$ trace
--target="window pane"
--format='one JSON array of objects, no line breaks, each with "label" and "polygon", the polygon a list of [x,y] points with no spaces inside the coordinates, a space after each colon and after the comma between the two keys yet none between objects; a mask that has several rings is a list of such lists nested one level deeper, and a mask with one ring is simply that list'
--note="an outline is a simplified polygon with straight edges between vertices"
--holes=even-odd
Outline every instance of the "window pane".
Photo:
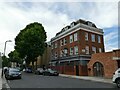
[{"label": "window pane", "polygon": [[91,35],[92,39],[92,42],[95,42],[95,35],[93,34]]},{"label": "window pane", "polygon": [[96,47],[92,46],[92,49],[93,53],[96,53]]},{"label": "window pane", "polygon": [[88,41],[88,33],[86,31],[85,36],[85,40]]},{"label": "window pane", "polygon": [[86,54],[89,54],[89,46],[86,46]]},{"label": "window pane", "polygon": [[74,49],[75,55],[78,55],[78,46],[75,46]]},{"label": "window pane", "polygon": [[73,41],[73,37],[74,36],[70,35],[70,43],[74,42]]},{"label": "window pane", "polygon": [[67,41],[65,37],[64,40],[64,45],[66,45]]},{"label": "window pane", "polygon": [[57,48],[57,43],[55,43],[55,48]]},{"label": "window pane", "polygon": [[63,45],[63,40],[60,40],[60,43],[62,47]]},{"label": "window pane", "polygon": [[98,43],[101,43],[101,38],[102,37],[98,36]]},{"label": "window pane", "polygon": [[102,52],[102,50],[103,49],[99,48],[99,52]]},{"label": "window pane", "polygon": [[70,55],[73,55],[73,48],[70,48]]},{"label": "window pane", "polygon": [[77,41],[77,33],[75,33],[74,36],[74,41]]}]

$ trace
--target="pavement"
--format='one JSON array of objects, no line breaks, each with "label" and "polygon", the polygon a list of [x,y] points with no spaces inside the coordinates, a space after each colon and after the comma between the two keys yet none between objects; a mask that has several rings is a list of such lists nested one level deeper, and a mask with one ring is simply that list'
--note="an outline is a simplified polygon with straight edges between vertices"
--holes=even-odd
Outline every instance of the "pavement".
[{"label": "pavement", "polygon": [[112,79],[110,79],[102,77],[98,77],[86,76],[78,76],[72,75],[60,74],[60,76],[64,77],[75,78],[84,80],[88,80],[93,81],[105,83],[112,83]]},{"label": "pavement", "polygon": [[0,89],[2,89],[2,78],[1,77],[2,69],[0,67]]},{"label": "pavement", "polygon": [[5,78],[3,74],[3,78],[1,74],[2,74],[2,69],[0,67],[0,90],[3,88],[7,88],[9,90],[10,88],[8,84],[6,79]]}]

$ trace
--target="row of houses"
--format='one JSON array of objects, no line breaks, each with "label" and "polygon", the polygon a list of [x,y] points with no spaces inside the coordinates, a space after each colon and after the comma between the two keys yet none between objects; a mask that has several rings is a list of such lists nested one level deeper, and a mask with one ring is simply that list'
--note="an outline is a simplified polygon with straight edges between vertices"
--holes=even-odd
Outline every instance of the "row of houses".
[{"label": "row of houses", "polygon": [[74,75],[82,76],[81,75],[97,76],[102,77],[111,78],[115,70],[120,67],[120,61],[119,63],[120,57],[120,49],[111,51],[112,52],[105,52],[104,45],[104,34],[103,29],[97,28],[97,26],[93,23],[89,21],[85,21],[85,20],[80,19],[76,21],[75,21],[63,28],[60,32],[56,33],[56,36],[52,38],[43,56],[37,58],[39,59],[36,62],[38,66],[38,67],[44,65],[57,69],[60,73]]}]

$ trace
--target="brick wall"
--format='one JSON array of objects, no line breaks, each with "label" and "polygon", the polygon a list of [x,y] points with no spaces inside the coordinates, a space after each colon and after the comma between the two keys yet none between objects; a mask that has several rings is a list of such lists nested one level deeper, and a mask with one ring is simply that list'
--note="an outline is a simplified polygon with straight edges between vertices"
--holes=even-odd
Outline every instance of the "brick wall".
[{"label": "brick wall", "polygon": [[88,76],[88,72],[86,64],[85,66],[79,65],[79,75],[82,76]]},{"label": "brick wall", "polygon": [[[59,71],[59,73],[63,74],[72,75],[76,75],[76,66],[73,66],[66,65],[62,66],[53,66],[49,67],[52,68],[58,71]],[[83,66],[79,65],[78,68],[79,66],[79,76],[87,76],[88,75],[87,66]]]},{"label": "brick wall", "polygon": [[108,78],[112,78],[113,74],[118,67],[117,65],[117,61],[115,60],[113,60],[113,52],[109,52],[105,53],[101,53],[93,54],[91,59],[89,63],[88,64],[88,74],[89,76],[93,76],[93,66],[95,62],[99,62],[103,65],[104,71],[104,77]]}]

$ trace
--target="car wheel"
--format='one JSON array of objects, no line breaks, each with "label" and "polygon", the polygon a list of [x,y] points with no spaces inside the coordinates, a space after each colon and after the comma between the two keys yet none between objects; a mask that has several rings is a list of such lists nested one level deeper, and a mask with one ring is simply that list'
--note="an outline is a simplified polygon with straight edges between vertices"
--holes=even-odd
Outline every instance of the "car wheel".
[{"label": "car wheel", "polygon": [[45,73],[42,74],[45,76]]},{"label": "car wheel", "polygon": [[7,78],[7,76],[5,75],[6,80]]},{"label": "car wheel", "polygon": [[7,81],[8,79],[7,75],[6,77],[5,77]]},{"label": "car wheel", "polygon": [[120,88],[120,80],[119,78],[116,82],[117,87]]},{"label": "car wheel", "polygon": [[10,80],[11,79],[10,76],[6,76],[6,80]]}]

